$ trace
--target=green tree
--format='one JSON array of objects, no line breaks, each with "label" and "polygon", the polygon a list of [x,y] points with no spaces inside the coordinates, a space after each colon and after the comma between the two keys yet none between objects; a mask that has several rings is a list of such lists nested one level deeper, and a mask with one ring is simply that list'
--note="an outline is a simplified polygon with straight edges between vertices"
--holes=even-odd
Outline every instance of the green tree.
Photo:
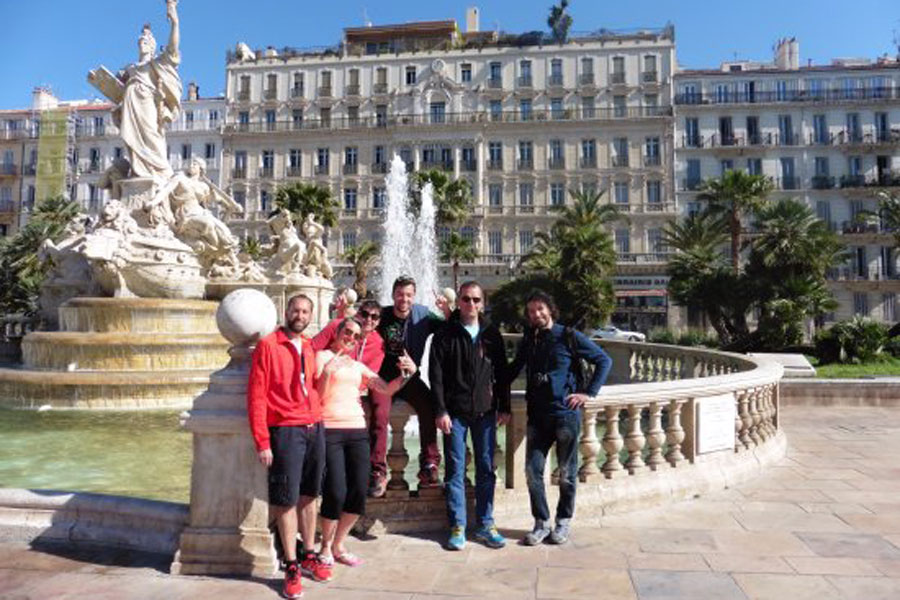
[{"label": "green tree", "polygon": [[75,219],[80,217],[80,209],[78,204],[60,196],[44,199],[37,204],[28,222],[13,236],[0,240],[0,312],[33,314],[37,309],[37,301],[40,294],[40,289],[50,265],[41,261],[38,254],[42,244],[47,240],[60,241],[68,224]]},{"label": "green tree", "polygon": [[417,215],[421,207],[421,190],[430,182],[433,189],[433,198],[436,210],[436,225],[457,226],[461,225],[470,217],[472,209],[472,200],[471,187],[467,179],[459,179],[453,180],[447,172],[439,169],[433,169],[413,173],[410,199],[410,208]]},{"label": "green tree", "polygon": [[373,263],[377,260],[380,254],[380,248],[374,241],[366,241],[358,245],[353,246],[345,250],[341,258],[349,263],[354,274],[354,282],[351,286],[357,294],[359,298],[365,298],[367,294],[367,279]]},{"label": "green tree", "polygon": [[568,0],[560,0],[559,4],[551,6],[548,18],[547,23],[551,30],[552,39],[559,44],[563,44],[567,41],[569,32],[573,22],[573,18],[568,14],[567,9],[569,4]]},{"label": "green tree", "polygon": [[440,260],[450,263],[452,271],[453,283],[453,290],[459,290],[459,277],[460,263],[465,262],[472,263],[475,259],[477,254],[474,246],[470,240],[455,232],[451,232],[449,236],[440,243]]},{"label": "green tree", "polygon": [[879,211],[878,216],[883,227],[893,233],[895,248],[900,247],[900,195],[896,195],[882,192],[879,195]]},{"label": "green tree", "polygon": [[246,237],[240,241],[240,251],[248,256],[253,260],[258,260],[264,255],[263,246],[259,239],[251,237]]},{"label": "green tree", "polygon": [[530,252],[522,258],[521,264],[533,274],[540,273],[556,282],[555,288],[561,291],[557,300],[563,321],[583,329],[594,327],[608,320],[615,303],[611,278],[615,271],[616,254],[611,237],[607,230],[608,225],[624,218],[612,205],[601,203],[602,193],[571,192],[572,204],[555,209],[560,215],[548,233],[541,232],[536,235],[536,243]]},{"label": "green tree", "polygon": [[698,199],[708,203],[708,209],[715,214],[722,214],[725,218],[731,238],[731,261],[734,274],[740,273],[740,257],[743,239],[742,219],[751,215],[762,206],[766,198],[773,188],[772,180],[761,175],[751,175],[741,170],[730,170],[717,179],[709,179],[703,183]]},{"label": "green tree", "polygon": [[330,189],[322,185],[296,182],[280,186],[276,191],[274,199],[275,206],[279,209],[285,209],[291,213],[298,222],[303,220],[308,214],[312,213],[318,222],[326,227],[333,227],[337,224],[339,203],[333,198]]}]

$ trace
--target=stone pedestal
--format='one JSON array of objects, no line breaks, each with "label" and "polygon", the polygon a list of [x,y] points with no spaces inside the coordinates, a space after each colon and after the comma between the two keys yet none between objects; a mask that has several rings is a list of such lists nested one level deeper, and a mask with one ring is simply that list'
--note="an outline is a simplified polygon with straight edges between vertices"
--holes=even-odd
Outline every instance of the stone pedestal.
[{"label": "stone pedestal", "polygon": [[274,303],[279,319],[283,316],[288,299],[297,294],[303,293],[312,299],[314,305],[310,323],[305,333],[309,335],[313,335],[324,327],[329,321],[329,306],[334,298],[335,288],[332,282],[320,277],[297,276],[283,281],[266,283],[231,282],[230,281],[214,280],[207,283],[205,297],[211,300],[220,300],[230,293],[238,289],[253,289],[264,293]]},{"label": "stone pedestal", "polygon": [[[232,295],[254,296],[253,301],[264,305],[223,300],[217,319],[220,330],[235,345],[229,350],[232,360],[226,368],[213,374],[207,391],[198,397],[184,421],[184,427],[194,433],[189,522],[181,536],[178,551],[171,566],[172,574],[270,576],[277,570],[277,560],[270,528],[266,469],[258,461],[247,418],[246,397],[251,351],[250,342],[270,332],[275,327],[275,308],[262,293],[251,290],[241,290]],[[267,313],[261,320],[260,311]]]}]

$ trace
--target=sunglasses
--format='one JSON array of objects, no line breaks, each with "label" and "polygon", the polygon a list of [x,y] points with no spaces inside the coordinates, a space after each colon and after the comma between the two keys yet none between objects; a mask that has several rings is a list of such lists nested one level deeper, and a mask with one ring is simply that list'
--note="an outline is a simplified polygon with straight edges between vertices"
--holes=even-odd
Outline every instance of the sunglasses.
[{"label": "sunglasses", "polygon": [[479,304],[482,300],[483,299],[479,297],[463,296],[459,298],[461,302],[476,304]]},{"label": "sunglasses", "polygon": [[361,332],[355,332],[351,330],[347,329],[344,329],[340,334],[346,337],[351,337],[351,336],[355,339],[359,340],[361,336]]},{"label": "sunglasses", "polygon": [[380,313],[376,312],[360,311],[358,313],[361,319],[365,319],[378,320],[380,319]]}]

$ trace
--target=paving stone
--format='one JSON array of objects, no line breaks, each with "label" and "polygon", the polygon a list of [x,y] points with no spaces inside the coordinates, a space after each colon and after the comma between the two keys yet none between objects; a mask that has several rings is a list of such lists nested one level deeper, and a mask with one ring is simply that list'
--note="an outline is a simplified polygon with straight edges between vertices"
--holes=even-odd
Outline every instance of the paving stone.
[{"label": "paving stone", "polygon": [[736,584],[733,578],[729,574],[706,572],[684,572],[641,570],[632,571],[634,586],[640,600],[678,600],[689,599],[718,600],[746,600],[747,597]]},{"label": "paving stone", "polygon": [[798,533],[797,536],[817,555],[827,557],[839,557],[885,559],[895,559],[900,558],[900,550],[880,536],[861,534],[815,533]]},{"label": "paving stone", "polygon": [[799,534],[772,531],[760,532],[742,532],[718,531],[713,533],[715,544],[715,549],[704,553],[730,554],[737,556],[806,556],[815,554],[801,541]]},{"label": "paving stone", "polygon": [[643,569],[667,571],[704,571],[709,570],[709,566],[700,554],[677,554],[655,553],[641,553],[627,556],[628,567],[633,570],[638,569]]},{"label": "paving stone", "polygon": [[875,576],[881,576],[881,572],[866,560],[854,558],[803,557],[785,557],[786,561],[800,574],[819,575]]},{"label": "paving stone", "polygon": [[819,576],[801,575],[755,574],[735,574],[734,578],[750,600],[841,600],[842,596],[837,589],[823,577]]},{"label": "paving stone", "polygon": [[764,513],[754,512],[748,513],[744,512],[734,516],[748,531],[783,531],[842,532],[850,533],[854,530],[844,521],[834,515],[822,514],[772,512]]},{"label": "paving stone", "polygon": [[840,591],[844,598],[871,600],[897,600],[900,596],[900,579],[896,578],[843,577],[828,577],[829,582]]},{"label": "paving stone", "polygon": [[794,569],[781,557],[767,555],[755,556],[748,556],[724,554],[705,554],[703,557],[713,571],[733,573],[795,573]]},{"label": "paving stone", "polygon": [[856,530],[863,533],[884,534],[900,534],[900,513],[894,514],[845,515],[841,518]]},{"label": "paving stone", "polygon": [[434,591],[447,594],[455,594],[482,597],[491,596],[513,598],[520,598],[524,596],[533,596],[536,588],[538,572],[537,568],[524,568],[502,567],[494,568],[468,566],[464,569],[443,569],[434,584]]},{"label": "paving stone", "polygon": [[600,595],[605,600],[635,600],[637,597],[628,572],[624,570],[582,570],[557,567],[543,567],[538,570],[537,596],[538,600],[576,600],[580,599],[589,600],[596,600]]},{"label": "paving stone", "polygon": [[639,534],[639,538],[641,551],[649,553],[693,553],[714,552],[718,548],[711,532],[697,529],[691,530],[674,530],[647,530]]}]

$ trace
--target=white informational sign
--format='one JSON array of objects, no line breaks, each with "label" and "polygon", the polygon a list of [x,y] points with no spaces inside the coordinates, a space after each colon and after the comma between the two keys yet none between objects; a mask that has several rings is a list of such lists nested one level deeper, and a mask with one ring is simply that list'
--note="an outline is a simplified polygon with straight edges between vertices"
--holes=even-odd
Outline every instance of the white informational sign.
[{"label": "white informational sign", "polygon": [[734,395],[731,393],[700,398],[696,399],[697,425],[697,453],[700,454],[723,450],[733,450],[735,446],[735,428],[736,404]]}]

